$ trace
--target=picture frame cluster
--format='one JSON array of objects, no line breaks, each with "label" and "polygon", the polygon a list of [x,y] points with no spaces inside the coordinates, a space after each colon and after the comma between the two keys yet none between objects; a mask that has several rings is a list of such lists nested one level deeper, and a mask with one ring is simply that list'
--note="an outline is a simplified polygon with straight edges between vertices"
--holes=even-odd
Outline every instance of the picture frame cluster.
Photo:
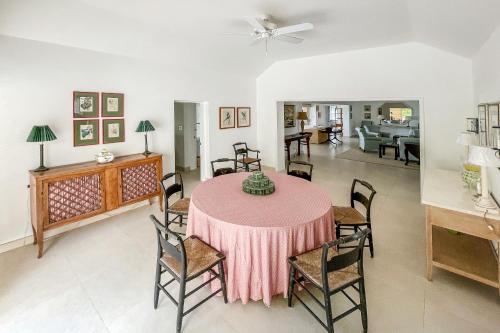
[{"label": "picture frame cluster", "polygon": [[106,93],[73,91],[73,141],[75,147],[93,145],[101,143],[101,127],[102,129],[102,143],[107,144],[125,141],[124,101],[124,94],[120,93]]},{"label": "picture frame cluster", "polygon": [[251,107],[219,107],[219,128],[222,129],[249,127],[251,126]]}]

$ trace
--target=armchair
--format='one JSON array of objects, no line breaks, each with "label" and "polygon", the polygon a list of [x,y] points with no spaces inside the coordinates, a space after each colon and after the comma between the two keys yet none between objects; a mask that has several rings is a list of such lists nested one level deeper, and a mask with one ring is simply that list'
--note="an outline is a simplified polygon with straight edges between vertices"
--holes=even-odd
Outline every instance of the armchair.
[{"label": "armchair", "polygon": [[381,143],[392,142],[392,139],[388,138],[380,137],[368,134],[364,128],[356,128],[359,138],[359,148],[363,150],[364,152],[369,151],[378,151],[379,145]]}]

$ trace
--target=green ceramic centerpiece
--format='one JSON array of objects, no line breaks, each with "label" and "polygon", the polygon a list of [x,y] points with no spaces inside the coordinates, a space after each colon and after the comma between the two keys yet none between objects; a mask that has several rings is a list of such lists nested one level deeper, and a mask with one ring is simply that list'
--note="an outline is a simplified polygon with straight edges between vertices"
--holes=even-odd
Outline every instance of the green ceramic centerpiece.
[{"label": "green ceramic centerpiece", "polygon": [[248,178],[243,181],[242,186],[244,192],[249,194],[256,195],[260,195],[262,196],[272,194],[275,190],[275,184],[266,176],[260,171],[254,171]]}]

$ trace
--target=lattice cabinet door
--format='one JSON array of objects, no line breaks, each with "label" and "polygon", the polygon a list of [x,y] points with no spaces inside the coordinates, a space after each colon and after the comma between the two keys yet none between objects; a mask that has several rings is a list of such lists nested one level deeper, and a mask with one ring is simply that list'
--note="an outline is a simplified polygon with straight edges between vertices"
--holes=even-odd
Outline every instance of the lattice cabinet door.
[{"label": "lattice cabinet door", "polygon": [[52,179],[44,182],[44,205],[47,207],[44,222],[45,229],[68,223],[88,217],[99,214],[105,211],[105,195],[103,187],[104,172],[94,172],[92,173],[73,175],[56,179]]},{"label": "lattice cabinet door", "polygon": [[119,169],[119,205],[140,201],[160,193],[159,181],[158,183],[160,169],[158,160],[154,160],[143,163],[125,167]]}]

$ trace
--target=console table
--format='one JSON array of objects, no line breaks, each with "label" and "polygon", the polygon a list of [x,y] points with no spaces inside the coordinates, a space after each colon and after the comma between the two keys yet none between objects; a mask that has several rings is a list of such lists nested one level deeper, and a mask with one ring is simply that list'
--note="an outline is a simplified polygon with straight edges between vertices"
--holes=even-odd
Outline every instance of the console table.
[{"label": "console table", "polygon": [[160,208],[162,208],[163,198],[159,183],[162,176],[162,154],[153,154],[146,156],[138,154],[116,157],[111,163],[99,164],[94,161],[54,167],[45,172],[38,172],[30,171],[30,192],[31,220],[34,237],[34,244],[38,244],[38,259],[43,255],[44,232],[56,228],[133,203],[148,199],[151,205],[153,197],[159,197]]},{"label": "console table", "polygon": [[288,135],[285,136],[285,146],[287,154],[287,161],[290,161],[290,146],[293,141],[297,141],[298,147],[298,155],[302,154],[301,153],[301,141],[304,140],[306,141],[307,150],[307,154],[310,159],[310,139],[312,135],[312,133],[308,132],[302,132],[304,133],[300,133]]},{"label": "console table", "polygon": [[500,295],[500,265],[498,253],[498,245],[500,241],[500,215],[482,213],[474,209],[471,194],[465,187],[458,172],[442,170],[426,170],[423,189],[422,202],[426,207],[426,243],[427,265],[427,279],[432,280],[433,267],[437,267],[480,282],[498,289]]}]

